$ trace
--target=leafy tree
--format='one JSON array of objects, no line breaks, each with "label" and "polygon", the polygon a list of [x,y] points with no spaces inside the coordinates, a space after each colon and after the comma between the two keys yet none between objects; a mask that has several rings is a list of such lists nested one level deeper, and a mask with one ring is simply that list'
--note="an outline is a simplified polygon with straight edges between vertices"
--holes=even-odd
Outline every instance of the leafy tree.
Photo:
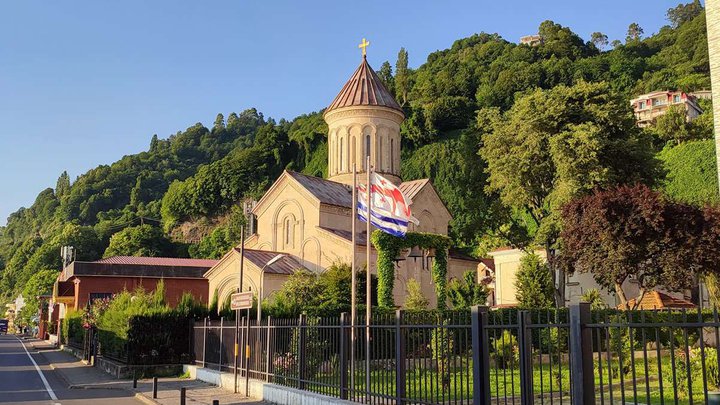
[{"label": "leafy tree", "polygon": [[673,8],[668,9],[666,16],[674,28],[676,28],[687,22],[692,20],[703,12],[703,7],[700,0],[693,0],[691,3],[681,4]]},{"label": "leafy tree", "polygon": [[413,279],[409,279],[406,285],[407,293],[405,297],[404,308],[408,310],[420,310],[427,309],[429,302],[427,298],[423,295],[420,284],[417,280]]},{"label": "leafy tree", "polygon": [[389,62],[385,60],[378,71],[378,75],[385,86],[390,92],[394,94],[394,80],[393,75],[392,68]]},{"label": "leafy tree", "polygon": [[[535,241],[547,250],[549,267],[554,270],[557,242],[561,225],[559,217],[561,206],[576,196],[590,192],[595,187],[606,187],[616,183],[638,180],[651,180],[655,177],[656,165],[646,138],[636,127],[627,103],[613,95],[606,83],[581,83],[571,87],[559,86],[550,90],[537,90],[519,99],[510,111],[492,120],[492,132],[483,137],[480,153],[486,162],[489,175],[488,192],[498,192],[501,202],[517,211],[527,213],[529,221],[538,230],[534,232]],[[560,306],[564,299],[564,276],[554,282],[557,287],[556,300]]]},{"label": "leafy tree", "polygon": [[23,297],[25,301],[25,306],[23,307],[19,316],[23,323],[28,323],[32,317],[38,313],[39,307],[39,301],[37,296],[52,293],[52,288],[59,274],[58,271],[51,269],[44,269],[34,274],[25,285],[22,292]]},{"label": "leafy tree", "polygon": [[548,267],[544,260],[536,254],[531,253],[523,256],[521,260],[520,268],[516,274],[515,286],[516,290],[516,299],[520,308],[531,309],[539,309],[552,307],[554,302],[554,291],[553,280]]},{"label": "leafy tree", "polygon": [[591,35],[590,43],[591,41],[599,50],[603,50],[608,44],[608,36],[600,32],[593,32]]},{"label": "leafy tree", "polygon": [[55,194],[57,198],[61,198],[67,194],[70,190],[71,185],[69,176],[67,171],[63,171],[63,172],[58,179],[56,185],[55,190]]},{"label": "leafy tree", "polygon": [[579,198],[568,204],[563,210],[562,253],[560,263],[566,272],[591,272],[599,285],[615,292],[624,306],[627,301],[622,285],[632,275],[639,283],[641,294],[638,304],[646,291],[659,286],[672,291],[678,291],[690,287],[694,273],[703,270],[700,263],[705,257],[700,248],[706,222],[700,209],[683,204],[670,202],[659,193],[641,185],[612,188],[605,191],[596,191],[591,195]]},{"label": "leafy tree", "polygon": [[654,128],[655,131],[661,139],[666,141],[673,140],[679,143],[691,139],[692,135],[690,128],[690,124],[687,122],[685,106],[675,105],[669,107],[665,114],[657,118]]},{"label": "leafy tree", "polygon": [[642,28],[639,24],[635,23],[631,23],[628,28],[626,38],[626,43],[628,43],[638,41],[641,39],[644,32]]},{"label": "leafy tree", "polygon": [[566,57],[572,60],[589,55],[591,51],[580,37],[568,28],[554,22],[548,20],[541,23],[538,31],[543,40],[543,44],[538,48],[548,56],[554,56],[558,58]]},{"label": "leafy tree", "polygon": [[408,100],[408,94],[410,90],[410,73],[408,67],[408,52],[402,47],[398,53],[396,64],[396,71],[394,80],[395,88],[395,92],[402,106],[406,104]]},{"label": "leafy tree", "polygon": [[450,300],[454,309],[466,309],[476,305],[486,305],[489,292],[486,286],[477,282],[477,275],[475,271],[469,270],[463,274],[462,280],[453,279],[448,284],[448,289]]},{"label": "leafy tree", "polygon": [[109,246],[105,251],[103,257],[122,256],[172,256],[174,252],[173,244],[167,239],[159,228],[146,224],[133,227],[129,227],[115,234],[111,237]]}]

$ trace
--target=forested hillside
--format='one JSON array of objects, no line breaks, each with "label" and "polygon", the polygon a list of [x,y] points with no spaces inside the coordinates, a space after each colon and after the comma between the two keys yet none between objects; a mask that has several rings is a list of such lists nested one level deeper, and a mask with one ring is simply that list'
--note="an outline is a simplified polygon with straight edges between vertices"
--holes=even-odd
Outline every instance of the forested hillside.
[{"label": "forested hillside", "polygon": [[[710,88],[704,11],[698,1],[668,11],[669,25],[646,39],[637,23],[629,26],[627,38],[611,42],[600,32],[585,40],[562,25],[547,20],[538,27],[544,41],[540,46],[519,45],[494,34],[481,33],[456,41],[450,48],[430,54],[417,70],[407,67],[407,52],[401,48],[396,62],[376,66],[378,73],[406,111],[407,119],[403,125],[403,178],[430,177],[455,218],[450,232],[458,245],[480,253],[487,247],[534,240],[539,226],[531,212],[504,204],[497,189],[488,187],[487,163],[479,152],[489,134],[502,130],[502,121],[509,121],[535,99],[581,93],[590,106],[603,100],[619,100],[608,114],[618,115],[617,123],[632,119],[629,98],[647,91],[673,89],[692,91]],[[41,191],[33,205],[13,213],[0,231],[0,301],[23,291],[33,294],[43,270],[60,270],[59,247],[65,245],[75,245],[79,259],[93,259],[113,254],[218,257],[238,241],[243,218],[235,207],[242,197],[259,197],[285,168],[323,177],[327,164],[326,126],[319,111],[289,121],[268,119],[253,108],[238,114],[218,115],[211,129],[199,123],[164,140],[154,136],[147,151],[125,157],[110,165],[96,167],[72,181],[66,173],[61,174],[55,187]],[[648,130],[626,129],[656,159],[657,166],[648,182],[666,189],[671,196],[700,204],[716,200],[716,177],[707,173],[713,166],[712,135],[710,111],[691,124],[669,119]],[[568,117],[564,125],[574,129],[579,121],[572,111],[562,111],[558,116]],[[186,228],[201,229],[198,237],[187,238]],[[687,161],[697,162],[691,168],[680,163]]]}]

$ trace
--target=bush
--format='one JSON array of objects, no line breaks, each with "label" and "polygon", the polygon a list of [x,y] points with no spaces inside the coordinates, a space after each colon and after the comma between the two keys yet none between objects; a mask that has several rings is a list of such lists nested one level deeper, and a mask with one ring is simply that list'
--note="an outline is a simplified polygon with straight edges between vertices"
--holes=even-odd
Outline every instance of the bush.
[{"label": "bush", "polygon": [[429,302],[427,298],[422,294],[420,283],[414,279],[409,279],[406,286],[407,290],[407,294],[405,298],[404,308],[408,310],[422,310],[427,309]]},{"label": "bush", "polygon": [[601,310],[609,308],[600,294],[600,291],[597,289],[589,289],[584,293],[582,294],[581,299],[582,302],[590,303],[591,310]]},{"label": "bush", "polygon": [[157,284],[156,289],[153,293],[147,293],[140,287],[132,293],[125,291],[115,296],[109,303],[106,310],[97,317],[97,326],[98,338],[100,343],[101,353],[123,360],[127,354],[128,333],[130,329],[130,321],[133,316],[165,314],[170,313],[170,309],[165,303],[164,283],[162,281]]},{"label": "bush", "polygon": [[511,365],[519,363],[519,346],[516,338],[509,330],[504,330],[500,337],[492,339],[491,344],[492,356],[495,362],[496,367],[503,369],[508,369]]},{"label": "bush", "polygon": [[152,315],[138,316],[133,316],[129,321],[127,344],[129,350],[128,357],[129,364],[137,365],[154,364],[187,364],[194,360],[190,348],[190,318],[176,313],[157,313]]},{"label": "bush", "polygon": [[174,310],[174,313],[185,317],[197,319],[201,319],[207,317],[209,314],[208,308],[194,297],[191,293],[187,292],[183,294],[183,295]]},{"label": "bush", "polygon": [[702,381],[703,377],[703,361],[704,365],[705,375],[707,379],[708,387],[711,390],[716,390],[720,389],[720,370],[718,367],[718,358],[717,349],[705,347],[704,351],[699,348],[692,349],[690,353],[692,380],[697,381]]},{"label": "bush", "polygon": [[450,365],[452,361],[451,358],[454,357],[454,336],[448,328],[450,324],[449,320],[444,320],[441,325],[432,330],[431,346],[433,359],[437,362],[438,368],[438,372],[442,379],[443,390],[446,390],[450,384]]},{"label": "bush", "polygon": [[86,329],[83,327],[84,321],[84,313],[81,311],[70,310],[64,317],[61,331],[62,335],[62,341],[66,344],[83,344]]},{"label": "bush", "polygon": [[[610,318],[610,322],[620,326],[613,326],[609,327],[609,348],[612,354],[618,356],[618,363],[613,369],[613,373],[620,373],[624,376],[628,374],[631,368],[630,357],[633,351],[630,342],[630,329],[622,325],[627,323],[625,315],[616,315]],[[620,359],[622,359],[622,364],[620,364]]]}]

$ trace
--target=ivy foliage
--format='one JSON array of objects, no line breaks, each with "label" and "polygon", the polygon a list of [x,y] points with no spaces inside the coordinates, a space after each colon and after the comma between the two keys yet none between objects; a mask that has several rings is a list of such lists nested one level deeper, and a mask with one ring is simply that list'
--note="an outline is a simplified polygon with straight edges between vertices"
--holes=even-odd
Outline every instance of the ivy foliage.
[{"label": "ivy foliage", "polygon": [[447,306],[447,250],[451,244],[450,238],[443,235],[414,232],[408,232],[403,239],[380,231],[375,229],[371,237],[371,241],[377,252],[378,292],[378,304],[382,307],[395,307],[393,294],[395,275],[395,259],[403,249],[418,247],[422,249],[435,249],[435,257],[432,264],[431,272],[437,295],[437,309],[444,310]]}]

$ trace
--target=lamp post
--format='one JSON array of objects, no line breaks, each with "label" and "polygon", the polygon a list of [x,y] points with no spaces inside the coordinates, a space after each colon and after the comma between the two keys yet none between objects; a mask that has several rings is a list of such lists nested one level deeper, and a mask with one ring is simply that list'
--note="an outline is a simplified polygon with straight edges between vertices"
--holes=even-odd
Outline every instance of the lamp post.
[{"label": "lamp post", "polygon": [[261,319],[262,304],[262,300],[264,284],[264,276],[266,268],[270,266],[278,261],[284,257],[285,257],[285,254],[278,254],[267,262],[260,270],[260,286],[258,296],[257,324],[260,325]]}]

